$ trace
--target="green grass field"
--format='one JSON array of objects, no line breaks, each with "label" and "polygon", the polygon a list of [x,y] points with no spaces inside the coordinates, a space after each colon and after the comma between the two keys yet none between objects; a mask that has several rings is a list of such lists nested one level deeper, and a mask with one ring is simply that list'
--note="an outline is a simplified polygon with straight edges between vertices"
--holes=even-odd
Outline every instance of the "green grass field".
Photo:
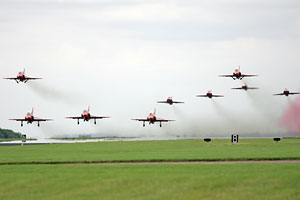
[{"label": "green grass field", "polygon": [[45,163],[68,162],[90,162],[113,161],[165,161],[188,160],[232,160],[255,159],[300,159],[300,139],[284,139],[277,143],[270,139],[243,139],[237,144],[233,144],[228,140],[214,140],[210,143],[206,143],[201,140],[186,140],[164,141],[145,141],[123,142],[102,142],[88,143],[66,144],[33,145],[27,146],[0,146],[0,163]]},{"label": "green grass field", "polygon": [[291,199],[300,199],[300,164],[268,164],[177,164],[176,165],[164,164],[145,165],[141,164],[137,165],[26,165],[0,166],[1,175],[0,182],[0,200],[11,199],[81,199],[147,199],[168,199],[172,200],[191,199],[270,199],[274,200]]},{"label": "green grass field", "polygon": [[[201,140],[153,141],[119,142],[99,142],[93,143],[59,144],[20,146],[0,146],[0,199],[144,199],[252,199],[300,199],[300,163],[258,163],[186,164],[162,164],[158,161],[204,160],[248,160],[265,159],[269,160],[300,159],[300,139],[284,139],[278,143],[270,139],[241,139],[240,144],[231,144],[229,140],[214,140],[210,143],[206,143]],[[105,162],[108,161],[155,161],[159,163],[153,164],[79,164],[86,162]],[[61,164],[73,162],[75,164]]]}]

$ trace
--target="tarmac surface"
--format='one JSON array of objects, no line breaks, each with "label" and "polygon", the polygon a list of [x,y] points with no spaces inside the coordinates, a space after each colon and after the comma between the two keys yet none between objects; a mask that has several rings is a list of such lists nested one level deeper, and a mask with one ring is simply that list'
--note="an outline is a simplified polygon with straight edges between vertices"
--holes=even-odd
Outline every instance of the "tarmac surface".
[{"label": "tarmac surface", "polygon": [[16,146],[31,145],[37,145],[52,144],[59,144],[57,143],[25,143],[27,142],[22,143],[18,142],[20,143],[8,143],[0,142],[0,146]]}]

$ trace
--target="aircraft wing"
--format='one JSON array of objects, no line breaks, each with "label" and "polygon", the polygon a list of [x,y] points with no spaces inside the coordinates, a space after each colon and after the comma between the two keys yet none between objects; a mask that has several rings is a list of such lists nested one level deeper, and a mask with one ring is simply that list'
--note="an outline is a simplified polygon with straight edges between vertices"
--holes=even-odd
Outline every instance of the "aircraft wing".
[{"label": "aircraft wing", "polygon": [[177,101],[173,101],[173,103],[185,103],[183,102]]},{"label": "aircraft wing", "polygon": [[224,97],[224,95],[212,95],[212,97]]},{"label": "aircraft wing", "polygon": [[11,80],[15,80],[19,79],[15,77],[13,78],[2,78],[5,79]]},{"label": "aircraft wing", "polygon": [[25,77],[25,79],[30,80],[34,80],[41,79],[43,78],[39,78],[29,77]]},{"label": "aircraft wing", "polygon": [[250,75],[242,74],[243,77],[248,77],[259,76],[257,75]]},{"label": "aircraft wing", "polygon": [[294,93],[290,92],[289,94],[291,95],[300,94],[300,93]]},{"label": "aircraft wing", "polygon": [[209,97],[206,95],[197,95],[197,97]]},{"label": "aircraft wing", "polygon": [[284,95],[284,93],[279,93],[277,94],[272,94],[275,95]]},{"label": "aircraft wing", "polygon": [[54,119],[44,119],[38,118],[34,118],[33,121],[52,121]]},{"label": "aircraft wing", "polygon": [[65,117],[68,119],[83,119],[83,117],[79,116],[81,117]]},{"label": "aircraft wing", "polygon": [[[237,87],[239,88],[230,88],[233,89],[244,89],[241,87]],[[249,88],[248,87],[248,89],[249,89]]]},{"label": "aircraft wing", "polygon": [[174,120],[169,120],[157,118],[156,121],[159,122],[163,122],[176,121]]},{"label": "aircraft wing", "polygon": [[[169,103],[166,101],[157,101],[157,103]],[[174,102],[173,101],[173,103],[174,103]]]},{"label": "aircraft wing", "polygon": [[91,116],[90,119],[97,119],[110,118],[109,116]]},{"label": "aircraft wing", "polygon": [[248,89],[258,89],[260,88],[254,87],[248,87]]},{"label": "aircraft wing", "polygon": [[23,118],[21,119],[10,119],[8,120],[21,121],[27,121]]},{"label": "aircraft wing", "polygon": [[147,119],[133,119],[131,120],[142,121],[150,121]]},{"label": "aircraft wing", "polygon": [[219,77],[233,77],[233,75],[219,75]]}]

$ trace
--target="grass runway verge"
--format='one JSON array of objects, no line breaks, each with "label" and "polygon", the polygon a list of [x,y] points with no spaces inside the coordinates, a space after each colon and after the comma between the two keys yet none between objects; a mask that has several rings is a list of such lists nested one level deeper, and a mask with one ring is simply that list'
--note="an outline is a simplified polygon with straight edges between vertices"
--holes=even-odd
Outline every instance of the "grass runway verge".
[{"label": "grass runway verge", "polygon": [[205,165],[193,164],[171,165],[165,164],[163,165],[24,165],[0,166],[1,175],[0,184],[0,199],[90,199],[144,199],[148,200],[157,199],[168,199],[172,200],[191,199],[276,199],[280,200],[285,199],[300,199],[300,164],[223,164]]},{"label": "grass runway verge", "polygon": [[[229,140],[214,140],[210,143],[206,143],[200,140],[152,141],[118,142],[107,142],[64,144],[35,145],[23,146],[0,146],[0,199],[96,199],[171,199],[280,199],[300,199],[300,163],[300,139],[284,139],[277,143],[270,139],[241,139],[239,144],[231,144]],[[193,163],[189,161],[219,161],[212,164]],[[227,164],[219,164],[220,161],[247,161],[239,163],[223,162]],[[252,163],[248,161],[268,161],[262,163],[258,162]],[[108,163],[106,164],[94,164],[92,163]],[[117,162],[129,164],[124,165]]]},{"label": "grass runway verge", "polygon": [[90,163],[113,162],[152,162],[175,161],[199,161],[242,160],[300,160],[300,139],[284,139],[277,143],[271,139],[241,139],[239,144],[233,144],[228,140],[221,139],[206,143],[201,140],[184,140],[162,141],[144,141],[104,142],[86,143],[64,144],[35,145],[17,146],[0,146],[0,164],[48,164],[71,163]]}]

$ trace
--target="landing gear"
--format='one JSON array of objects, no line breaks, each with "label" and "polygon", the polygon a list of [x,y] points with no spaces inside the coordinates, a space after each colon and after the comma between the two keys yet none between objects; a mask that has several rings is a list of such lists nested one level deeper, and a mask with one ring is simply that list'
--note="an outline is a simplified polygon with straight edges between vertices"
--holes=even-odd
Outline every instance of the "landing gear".
[{"label": "landing gear", "polygon": [[77,124],[79,125],[79,120],[78,118]]},{"label": "landing gear", "polygon": [[38,128],[40,125],[39,120],[38,122]]},{"label": "landing gear", "polygon": [[145,127],[145,120],[143,123],[143,127]]},{"label": "landing gear", "polygon": [[23,127],[23,121],[21,121],[21,127]]},{"label": "landing gear", "polygon": [[94,119],[94,123],[96,126],[96,119]]},{"label": "landing gear", "polygon": [[162,127],[162,123],[160,121],[160,127]]}]

